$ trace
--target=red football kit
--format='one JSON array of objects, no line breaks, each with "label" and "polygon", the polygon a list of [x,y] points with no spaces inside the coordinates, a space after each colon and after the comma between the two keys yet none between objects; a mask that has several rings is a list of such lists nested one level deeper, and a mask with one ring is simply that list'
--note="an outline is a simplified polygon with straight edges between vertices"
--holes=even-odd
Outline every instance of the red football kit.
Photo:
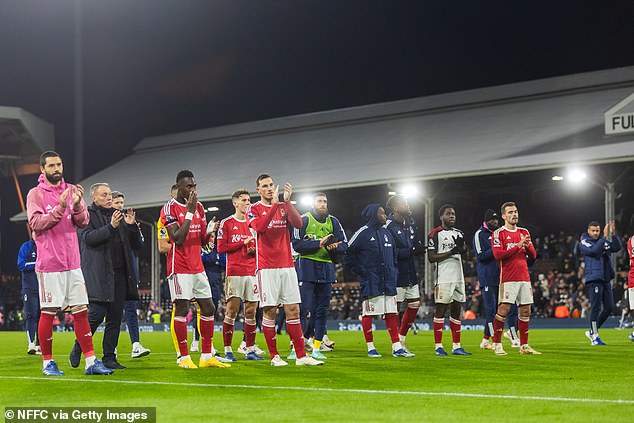
[{"label": "red football kit", "polygon": [[634,288],[634,245],[633,241],[634,237],[634,236],[630,237],[627,243],[627,248],[630,261],[629,264],[630,264],[630,268],[628,276],[628,288]]},{"label": "red football kit", "polygon": [[300,215],[293,205],[289,202],[274,203],[269,206],[259,201],[248,208],[247,215],[251,226],[256,232],[256,240],[257,260],[256,265],[257,269],[294,268],[290,245],[290,241],[289,224],[296,228],[302,228],[302,220]]},{"label": "red football kit", "polygon": [[248,248],[251,247],[255,248],[255,242],[251,241],[248,245],[244,245],[244,240],[253,235],[248,219],[243,220],[239,220],[233,215],[221,220],[217,237],[217,251],[221,254],[226,253],[226,276],[254,276],[256,269],[256,260],[255,255],[248,253]]},{"label": "red football kit", "polygon": [[[190,224],[189,231],[183,244],[179,246],[173,243],[167,255],[167,273],[169,277],[173,274],[195,274],[204,272],[204,268],[201,257],[201,247],[209,242],[209,236],[206,232],[207,228],[207,223],[204,208],[199,201]],[[187,211],[186,205],[179,203],[176,199],[172,199],[165,204],[161,211],[161,221],[166,228],[177,223],[181,226],[183,225]]]},{"label": "red football kit", "polygon": [[536,251],[531,241],[527,250],[518,246],[521,236],[529,237],[530,233],[527,229],[518,227],[514,230],[510,230],[503,226],[495,231],[492,238],[492,251],[495,258],[498,261],[500,270],[500,283],[511,282],[530,282],[530,278],[528,270],[527,257],[533,260],[536,258]]}]

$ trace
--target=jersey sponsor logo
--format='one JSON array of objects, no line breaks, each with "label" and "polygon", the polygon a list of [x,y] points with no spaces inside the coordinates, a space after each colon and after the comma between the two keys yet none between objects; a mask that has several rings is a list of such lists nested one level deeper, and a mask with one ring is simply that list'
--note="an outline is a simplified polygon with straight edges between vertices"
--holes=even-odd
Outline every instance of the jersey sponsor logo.
[{"label": "jersey sponsor logo", "polygon": [[232,237],[231,242],[234,243],[240,242],[242,240],[243,236],[246,238],[246,236],[245,236],[241,234],[233,234]]}]

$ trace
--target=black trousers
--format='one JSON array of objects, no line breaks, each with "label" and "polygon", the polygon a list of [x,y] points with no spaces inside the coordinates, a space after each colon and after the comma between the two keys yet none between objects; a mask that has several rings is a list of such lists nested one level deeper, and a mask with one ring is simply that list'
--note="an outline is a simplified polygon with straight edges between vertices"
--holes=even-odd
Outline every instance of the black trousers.
[{"label": "black trousers", "polygon": [[[105,317],[106,324],[103,339],[103,362],[110,362],[116,360],[115,349],[117,346],[119,337],[125,299],[125,293],[126,275],[125,271],[114,271],[115,291],[115,297],[113,302],[100,302],[94,301],[89,303],[88,308],[88,318],[91,331],[94,335]],[[73,349],[80,350],[79,344],[76,340]]]}]

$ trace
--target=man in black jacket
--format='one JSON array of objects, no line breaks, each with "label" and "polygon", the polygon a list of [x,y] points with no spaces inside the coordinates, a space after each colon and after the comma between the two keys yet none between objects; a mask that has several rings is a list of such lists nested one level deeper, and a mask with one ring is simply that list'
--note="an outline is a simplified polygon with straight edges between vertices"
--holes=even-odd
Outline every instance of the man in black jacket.
[{"label": "man in black jacket", "polygon": [[[103,362],[105,366],[114,369],[126,368],[117,362],[115,351],[118,342],[125,298],[131,298],[137,292],[132,250],[139,250],[143,247],[140,232],[136,224],[134,210],[130,208],[126,211],[114,209],[112,205],[112,194],[109,185],[104,182],[91,185],[90,192],[93,202],[88,208],[90,219],[89,224],[78,232],[80,244],[81,264],[89,299],[89,321],[91,330],[94,334],[99,326],[106,318],[106,325],[103,341]],[[70,366],[77,367],[80,360],[81,352],[80,345],[76,342],[70,355]]]}]

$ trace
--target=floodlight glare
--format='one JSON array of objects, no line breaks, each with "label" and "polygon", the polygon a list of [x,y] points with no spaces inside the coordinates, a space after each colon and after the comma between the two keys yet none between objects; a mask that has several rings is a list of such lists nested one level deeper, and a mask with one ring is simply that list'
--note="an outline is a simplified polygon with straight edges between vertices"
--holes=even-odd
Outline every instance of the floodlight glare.
[{"label": "floodlight glare", "polygon": [[554,181],[560,181],[564,180],[564,177],[560,175],[555,175],[550,178]]},{"label": "floodlight glare", "polygon": [[570,182],[574,184],[579,184],[588,178],[586,172],[580,169],[571,169],[568,173],[566,179]]},{"label": "floodlight glare", "polygon": [[219,211],[219,208],[215,206],[212,206],[207,208],[207,211],[212,212]]},{"label": "floodlight glare", "polygon": [[406,198],[410,198],[415,197],[418,195],[419,191],[419,187],[413,184],[407,184],[409,185],[404,185],[401,189],[401,194]]},{"label": "floodlight glare", "polygon": [[304,206],[310,206],[312,203],[312,196],[308,194],[304,195],[300,198],[300,203]]}]

